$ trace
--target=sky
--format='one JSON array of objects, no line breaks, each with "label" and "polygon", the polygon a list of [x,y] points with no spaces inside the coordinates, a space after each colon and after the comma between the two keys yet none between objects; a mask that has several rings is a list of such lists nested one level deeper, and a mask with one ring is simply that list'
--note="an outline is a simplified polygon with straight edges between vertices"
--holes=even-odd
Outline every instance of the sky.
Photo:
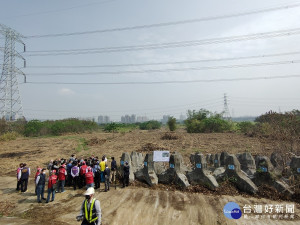
[{"label": "sky", "polygon": [[[163,115],[170,115],[178,118],[189,110],[197,110],[204,108],[212,112],[222,112],[224,108],[224,94],[226,94],[230,114],[235,117],[246,116],[258,116],[272,110],[278,112],[282,112],[300,109],[300,38],[300,2],[285,0],[213,0],[207,1],[153,0],[149,1],[133,0],[62,0],[43,1],[39,0],[0,0],[0,23],[13,29],[25,37],[21,39],[26,44],[26,53],[20,43],[16,43],[16,49],[26,60],[26,69],[21,59],[16,59],[16,66],[26,74],[26,84],[23,76],[18,76],[19,88],[25,118],[30,119],[60,119],[74,117],[89,118],[107,115],[114,121],[119,121],[122,115],[131,114],[146,116],[150,119],[161,119]],[[0,47],[4,47],[4,37],[0,35]],[[3,52],[0,48],[0,64],[2,64]]]}]

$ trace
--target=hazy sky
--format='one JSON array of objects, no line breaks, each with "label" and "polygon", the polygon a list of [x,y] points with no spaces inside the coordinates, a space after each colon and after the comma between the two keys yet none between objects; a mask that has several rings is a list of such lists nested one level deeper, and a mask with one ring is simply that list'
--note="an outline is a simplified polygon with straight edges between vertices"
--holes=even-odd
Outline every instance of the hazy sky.
[{"label": "hazy sky", "polygon": [[[27,77],[28,83],[22,85],[23,79],[20,75],[20,89],[25,117],[31,119],[58,119],[72,117],[96,117],[100,115],[108,115],[117,122],[123,114],[134,114],[152,119],[160,119],[164,113],[178,117],[189,109],[205,108],[214,112],[223,111],[223,95],[227,94],[230,113],[236,116],[257,116],[270,110],[279,111],[287,111],[300,108],[300,38],[300,1],[276,0],[212,0],[208,1],[192,0],[153,0],[149,1],[137,0],[87,0],[83,1],[75,0],[0,0],[0,23],[15,29],[27,38],[23,39],[26,44],[27,52],[23,54],[27,62],[27,68],[22,68]],[[134,29],[119,29],[112,31],[106,29],[141,26],[161,23],[163,25]],[[279,31],[279,37],[272,37],[268,34],[258,38],[248,35]],[[193,22],[179,23],[165,26],[164,23],[195,20]],[[38,35],[57,34],[66,33],[66,35],[42,37]],[[299,29],[288,35],[281,32],[291,29]],[[80,35],[68,35],[77,32],[88,32]],[[22,67],[22,61],[17,59],[17,66]],[[275,79],[258,79],[264,77],[278,77]],[[17,44],[17,50],[22,52],[22,46]],[[281,8],[289,5],[294,7],[286,9]],[[4,40],[0,39],[1,48],[4,44]],[[244,15],[248,12],[258,12],[248,15]],[[87,31],[103,31],[91,33]]]}]

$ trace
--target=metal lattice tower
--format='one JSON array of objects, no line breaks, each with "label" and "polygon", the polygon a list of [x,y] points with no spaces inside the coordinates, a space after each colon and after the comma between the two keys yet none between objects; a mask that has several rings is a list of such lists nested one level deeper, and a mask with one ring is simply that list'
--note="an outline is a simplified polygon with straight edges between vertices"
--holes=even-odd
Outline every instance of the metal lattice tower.
[{"label": "metal lattice tower", "polygon": [[24,58],[16,51],[15,47],[15,43],[18,42],[24,45],[24,53],[25,51],[25,45],[22,40],[23,36],[14,30],[4,25],[0,24],[0,33],[4,36],[5,40],[5,44],[4,48],[0,48],[0,51],[3,51],[3,57],[2,71],[0,81],[0,117],[8,121],[12,121],[17,119],[24,118],[23,114],[23,110],[18,84],[18,80],[17,75],[19,74],[24,75],[25,81],[26,83],[26,77],[24,73],[15,66],[15,57],[20,58],[24,60],[24,67],[26,66],[26,62]]},{"label": "metal lattice tower", "polygon": [[224,119],[229,120],[231,120],[231,117],[230,112],[228,106],[227,96],[225,92],[224,97],[224,110],[223,108],[224,116],[223,114]]}]

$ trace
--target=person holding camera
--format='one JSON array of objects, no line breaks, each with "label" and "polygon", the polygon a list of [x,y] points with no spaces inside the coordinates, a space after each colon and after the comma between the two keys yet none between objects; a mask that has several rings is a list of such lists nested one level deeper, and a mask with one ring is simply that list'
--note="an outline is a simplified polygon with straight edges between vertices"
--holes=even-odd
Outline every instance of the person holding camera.
[{"label": "person holding camera", "polygon": [[93,187],[91,187],[87,189],[87,190],[84,194],[86,199],[83,201],[79,215],[76,217],[77,221],[82,221],[81,225],[100,225],[102,217],[100,205],[100,201],[94,198],[95,191]]}]

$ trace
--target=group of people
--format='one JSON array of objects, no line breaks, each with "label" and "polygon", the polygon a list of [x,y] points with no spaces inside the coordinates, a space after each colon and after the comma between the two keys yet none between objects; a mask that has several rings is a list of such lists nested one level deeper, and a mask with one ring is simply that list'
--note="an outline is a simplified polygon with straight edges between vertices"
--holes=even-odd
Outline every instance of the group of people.
[{"label": "group of people", "polygon": [[[82,204],[80,215],[75,219],[79,220],[83,220],[82,224],[100,224],[101,218],[101,213],[100,202],[94,198],[95,190],[100,188],[100,183],[105,182],[105,192],[110,190],[110,183],[116,182],[117,164],[113,156],[109,168],[106,156],[105,155],[101,158],[101,162],[97,157],[92,156],[87,159],[78,159],[74,154],[67,160],[65,159],[51,160],[46,169],[39,166],[37,168],[35,176],[35,191],[38,203],[42,203],[42,200],[46,200],[46,203],[55,199],[55,193],[60,192],[65,192],[65,186],[73,187],[74,190],[86,187],[87,191],[84,194],[86,198]],[[20,192],[27,192],[28,180],[31,173],[30,169],[25,163],[21,163],[17,171],[17,186],[16,190]],[[129,184],[129,178],[130,168],[127,161],[123,166],[122,176],[123,178],[123,187],[128,186]],[[48,192],[47,198],[44,197],[45,186],[48,181]],[[47,180],[46,173],[47,169],[50,172]]]},{"label": "group of people", "polygon": [[[73,187],[74,190],[86,187],[86,189],[92,187],[99,190],[101,182],[105,183],[105,192],[110,191],[110,183],[116,182],[117,164],[113,156],[109,168],[106,156],[104,155],[100,161],[98,157],[92,156],[86,159],[78,159],[74,153],[68,160],[64,159],[51,160],[47,167],[49,174],[48,179],[46,179],[46,169],[39,166],[37,168],[35,176],[35,192],[37,196],[37,200],[40,204],[45,199],[47,204],[50,200],[54,202],[55,193],[61,192],[61,193],[65,192],[65,186]],[[21,163],[17,171],[17,191],[23,192],[27,191],[28,180],[31,172],[29,167],[27,167],[26,163]],[[128,186],[129,184],[129,174],[130,168],[127,161],[123,166],[123,187]],[[47,200],[44,196],[44,192],[47,181],[48,181],[48,191]]]}]

